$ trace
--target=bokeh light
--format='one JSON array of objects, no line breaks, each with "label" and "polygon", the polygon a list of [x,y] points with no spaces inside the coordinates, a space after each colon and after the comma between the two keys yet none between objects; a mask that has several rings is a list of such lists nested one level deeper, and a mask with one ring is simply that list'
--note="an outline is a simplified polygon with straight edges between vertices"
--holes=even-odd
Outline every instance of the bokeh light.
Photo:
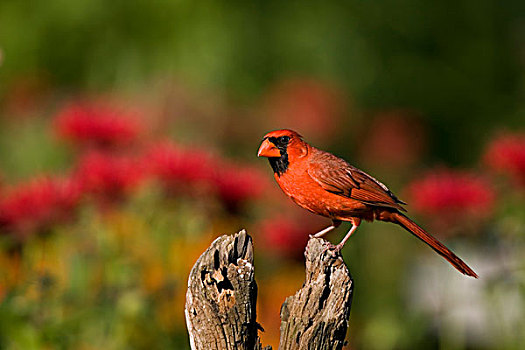
[{"label": "bokeh light", "polygon": [[[300,287],[304,277],[303,249],[309,236],[331,223],[297,207],[280,192],[266,160],[255,157],[262,136],[272,129],[294,128],[317,148],[329,150],[379,179],[406,202],[409,215],[468,262],[481,275],[479,280],[466,280],[426,247],[394,225],[364,222],[342,251],[356,284],[346,349],[521,349],[524,343],[525,267],[525,186],[524,9],[522,0],[497,3],[420,1],[390,2],[335,1],[312,4],[273,1],[257,2],[128,1],[124,2],[2,0],[0,12],[0,349],[189,349],[183,311],[188,274],[194,262],[215,237],[246,228],[254,240],[256,278],[259,286],[258,313],[263,343],[278,346],[280,304]],[[333,243],[338,242],[349,228],[346,223],[326,236]]]}]

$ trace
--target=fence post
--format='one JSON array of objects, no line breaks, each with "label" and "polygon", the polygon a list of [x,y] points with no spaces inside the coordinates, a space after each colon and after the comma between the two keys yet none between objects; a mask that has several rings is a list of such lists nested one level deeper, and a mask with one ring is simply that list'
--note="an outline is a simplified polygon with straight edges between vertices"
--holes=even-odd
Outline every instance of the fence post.
[{"label": "fence post", "polygon": [[[258,334],[262,328],[256,321],[257,284],[254,279],[252,238],[243,230],[233,235],[225,235],[217,238],[199,258],[192,269],[189,277],[185,312],[191,347],[194,350],[227,350],[231,349],[248,350],[271,350],[270,346],[262,347]],[[305,251],[306,263],[306,278],[303,287],[293,296],[287,298],[281,309],[281,336],[279,349],[341,349],[345,342],[352,297],[353,283],[350,274],[339,253],[334,255],[332,251],[327,250],[329,243],[323,239],[311,238]]]}]

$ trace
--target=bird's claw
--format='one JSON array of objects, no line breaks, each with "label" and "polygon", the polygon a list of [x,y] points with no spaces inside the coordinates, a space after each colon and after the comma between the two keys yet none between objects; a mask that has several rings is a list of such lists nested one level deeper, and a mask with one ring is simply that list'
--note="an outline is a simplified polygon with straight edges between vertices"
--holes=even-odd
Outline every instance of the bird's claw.
[{"label": "bird's claw", "polygon": [[330,243],[324,248],[323,253],[323,254],[329,251],[331,256],[335,258],[340,252],[343,247],[344,246],[340,244],[336,245]]}]

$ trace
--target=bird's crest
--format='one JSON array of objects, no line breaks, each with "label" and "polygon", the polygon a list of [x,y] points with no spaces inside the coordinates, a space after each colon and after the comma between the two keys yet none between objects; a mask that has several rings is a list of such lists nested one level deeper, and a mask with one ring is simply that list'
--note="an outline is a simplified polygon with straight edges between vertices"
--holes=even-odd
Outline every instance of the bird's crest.
[{"label": "bird's crest", "polygon": [[303,138],[300,134],[293,130],[289,129],[281,129],[279,130],[275,130],[268,133],[262,138],[264,139],[272,137],[273,137],[277,138],[283,136],[288,136],[292,138],[298,138],[302,140]]}]

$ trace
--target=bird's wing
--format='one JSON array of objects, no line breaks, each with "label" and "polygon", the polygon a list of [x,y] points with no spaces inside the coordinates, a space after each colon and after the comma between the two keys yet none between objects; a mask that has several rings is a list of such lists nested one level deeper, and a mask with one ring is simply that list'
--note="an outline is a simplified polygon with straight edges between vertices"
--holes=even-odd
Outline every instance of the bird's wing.
[{"label": "bird's wing", "polygon": [[360,170],[352,166],[344,160],[333,155],[331,153],[315,150],[316,154],[311,158],[308,169],[309,176],[321,186],[326,191],[345,197],[360,201],[366,204],[378,206],[394,208],[399,210],[406,211],[401,205],[405,203],[397,198],[386,186],[371,176]]}]

